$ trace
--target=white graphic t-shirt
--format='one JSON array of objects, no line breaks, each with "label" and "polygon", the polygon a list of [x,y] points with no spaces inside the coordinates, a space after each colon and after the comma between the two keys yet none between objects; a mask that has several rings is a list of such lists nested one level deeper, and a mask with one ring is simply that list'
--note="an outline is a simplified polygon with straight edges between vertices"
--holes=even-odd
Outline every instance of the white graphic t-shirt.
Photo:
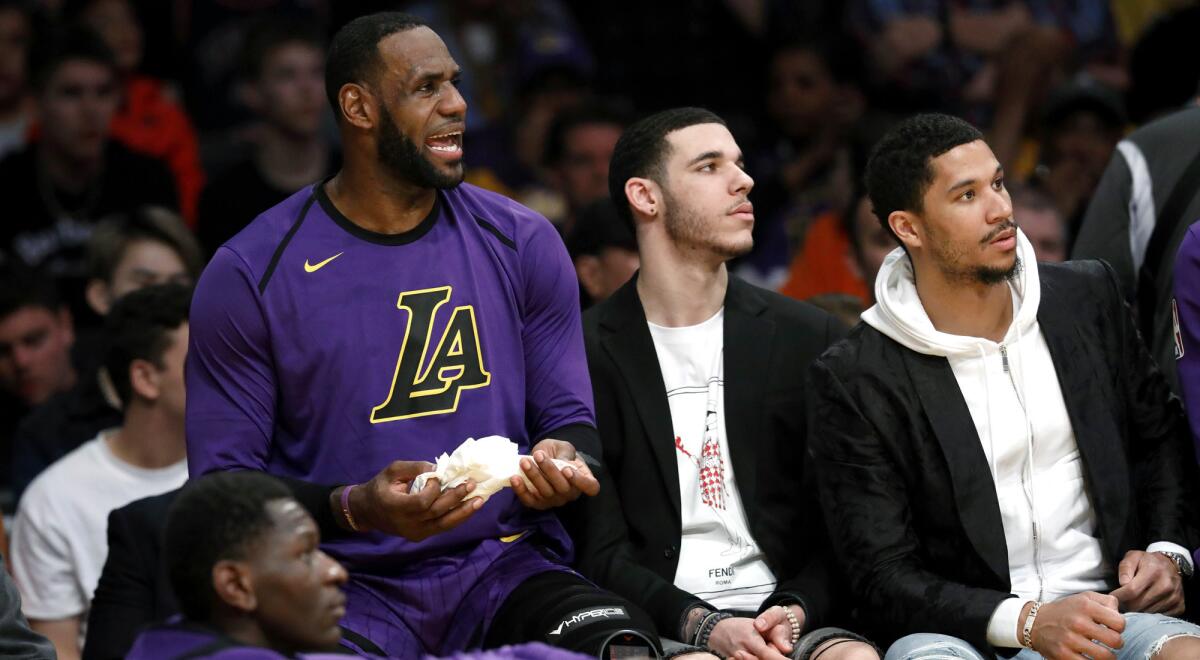
[{"label": "white graphic t-shirt", "polygon": [[675,585],[721,609],[757,610],[764,599],[775,589],[776,581],[750,531],[737,487],[726,436],[724,406],[723,353],[723,309],[708,320],[694,326],[670,328],[649,323],[671,411],[681,498],[682,536]]}]

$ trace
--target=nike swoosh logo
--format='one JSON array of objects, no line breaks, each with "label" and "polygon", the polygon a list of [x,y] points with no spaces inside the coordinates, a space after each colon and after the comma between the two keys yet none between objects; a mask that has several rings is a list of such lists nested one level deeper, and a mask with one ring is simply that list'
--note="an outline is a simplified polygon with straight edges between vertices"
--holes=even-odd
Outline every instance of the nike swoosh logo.
[{"label": "nike swoosh logo", "polygon": [[310,264],[306,258],[304,266],[306,272],[311,273],[315,272],[343,254],[344,253],[340,252],[316,264]]}]

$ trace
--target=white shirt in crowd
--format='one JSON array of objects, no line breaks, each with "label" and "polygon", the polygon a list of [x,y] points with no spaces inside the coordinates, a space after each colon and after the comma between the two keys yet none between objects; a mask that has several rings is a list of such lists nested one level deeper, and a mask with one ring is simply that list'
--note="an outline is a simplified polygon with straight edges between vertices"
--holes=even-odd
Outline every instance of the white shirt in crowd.
[{"label": "white shirt in crowd", "polygon": [[751,536],[730,458],[725,425],[723,363],[723,309],[708,320],[694,326],[670,328],[649,323],[671,411],[681,497],[682,533],[675,585],[721,609],[757,610],[765,598],[775,590],[776,580],[755,540]]},{"label": "white shirt in crowd", "polygon": [[121,460],[112,453],[108,441],[117,429],[109,429],[54,463],[35,479],[21,498],[12,533],[11,568],[22,596],[24,614],[29,619],[52,620],[78,616],[86,623],[88,609],[107,555],[107,525],[109,512],[136,500],[166,492],[182,486],[188,477],[186,461],[156,469],[139,468]]}]

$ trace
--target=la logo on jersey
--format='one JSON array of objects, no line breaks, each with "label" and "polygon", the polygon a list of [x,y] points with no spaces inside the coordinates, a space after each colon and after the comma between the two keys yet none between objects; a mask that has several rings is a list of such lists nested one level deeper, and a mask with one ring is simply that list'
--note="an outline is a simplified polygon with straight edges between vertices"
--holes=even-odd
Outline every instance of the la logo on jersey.
[{"label": "la logo on jersey", "polygon": [[430,348],[434,324],[440,308],[450,300],[453,288],[446,286],[400,293],[397,308],[407,312],[407,325],[388,399],[373,409],[370,422],[378,423],[453,412],[457,409],[460,395],[463,390],[485,387],[490,383],[490,374],[484,367],[474,309],[471,305],[455,306],[432,354]]}]

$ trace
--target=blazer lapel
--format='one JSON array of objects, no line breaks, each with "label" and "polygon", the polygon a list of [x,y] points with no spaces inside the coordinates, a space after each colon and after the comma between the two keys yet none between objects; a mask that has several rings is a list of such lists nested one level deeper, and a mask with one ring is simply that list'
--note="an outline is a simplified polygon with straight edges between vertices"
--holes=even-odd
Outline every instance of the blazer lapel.
[{"label": "blazer lapel", "polygon": [[757,478],[758,441],[762,436],[762,415],[767,375],[771,369],[770,360],[776,324],[761,316],[768,306],[752,287],[731,275],[726,295],[723,337],[724,353],[724,396],[725,426],[730,457],[740,497],[749,516],[754,517],[753,507]]},{"label": "blazer lapel", "polygon": [[974,548],[1005,585],[1010,579],[1005,536],[993,479],[971,416],[949,363],[943,357],[924,355],[905,349],[904,354],[909,373],[945,458],[950,472],[954,498],[961,522]]},{"label": "blazer lapel", "polygon": [[642,306],[637,295],[635,276],[613,296],[613,304],[600,322],[606,330],[600,343],[616,365],[633,400],[656,463],[659,475],[667,489],[677,521],[681,520],[679,476],[675,454],[673,426],[665,388],[656,352]]}]

